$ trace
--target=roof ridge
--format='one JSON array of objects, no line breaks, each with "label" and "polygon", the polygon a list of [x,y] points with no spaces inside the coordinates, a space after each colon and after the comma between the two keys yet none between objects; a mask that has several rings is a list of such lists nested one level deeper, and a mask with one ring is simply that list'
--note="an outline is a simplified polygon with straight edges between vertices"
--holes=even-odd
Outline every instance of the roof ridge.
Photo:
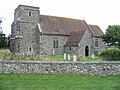
[{"label": "roof ridge", "polygon": [[87,24],[93,26],[97,26],[99,25],[91,24]]},{"label": "roof ridge", "polygon": [[41,14],[40,16],[46,16],[51,17],[60,18],[67,19],[80,21],[85,21],[83,19],[79,19],[70,17],[66,17],[58,16],[46,15]]}]

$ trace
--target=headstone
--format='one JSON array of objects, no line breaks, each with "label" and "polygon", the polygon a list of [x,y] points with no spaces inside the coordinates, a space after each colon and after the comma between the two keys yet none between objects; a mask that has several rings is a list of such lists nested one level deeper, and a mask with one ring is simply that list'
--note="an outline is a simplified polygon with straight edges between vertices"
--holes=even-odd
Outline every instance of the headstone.
[{"label": "headstone", "polygon": [[95,58],[95,55],[93,54],[91,54],[91,58]]},{"label": "headstone", "polygon": [[73,55],[73,61],[76,62],[76,55]]},{"label": "headstone", "polygon": [[70,60],[71,59],[69,53],[68,56],[68,60]]},{"label": "headstone", "polygon": [[66,54],[64,54],[64,60],[66,60]]},{"label": "headstone", "polygon": [[54,50],[54,48],[52,54],[53,52],[53,57],[55,55]]}]

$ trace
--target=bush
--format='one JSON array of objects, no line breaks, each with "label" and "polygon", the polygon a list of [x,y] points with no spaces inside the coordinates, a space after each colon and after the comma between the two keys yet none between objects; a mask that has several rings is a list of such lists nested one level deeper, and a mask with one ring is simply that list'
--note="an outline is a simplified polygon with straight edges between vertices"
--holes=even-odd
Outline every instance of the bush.
[{"label": "bush", "polygon": [[120,49],[116,48],[109,48],[107,49],[102,51],[100,55],[104,60],[111,61],[120,61]]}]

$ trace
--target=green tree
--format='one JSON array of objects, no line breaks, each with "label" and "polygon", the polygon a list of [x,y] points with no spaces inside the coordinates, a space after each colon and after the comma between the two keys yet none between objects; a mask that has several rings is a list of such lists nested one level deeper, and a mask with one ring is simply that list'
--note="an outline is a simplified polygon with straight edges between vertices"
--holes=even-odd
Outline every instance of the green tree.
[{"label": "green tree", "polygon": [[4,48],[7,47],[7,37],[6,39],[5,34],[0,33],[0,48]]},{"label": "green tree", "polygon": [[4,32],[3,34],[1,23],[3,22],[1,17],[0,19],[0,48],[8,47],[7,46],[7,37],[6,39]]},{"label": "green tree", "polygon": [[11,35],[9,34],[7,38],[7,46],[9,49],[10,45],[10,39]]},{"label": "green tree", "polygon": [[118,25],[109,25],[104,35],[103,36],[103,40],[106,44],[107,43],[108,46],[114,46],[120,48],[120,26]]}]

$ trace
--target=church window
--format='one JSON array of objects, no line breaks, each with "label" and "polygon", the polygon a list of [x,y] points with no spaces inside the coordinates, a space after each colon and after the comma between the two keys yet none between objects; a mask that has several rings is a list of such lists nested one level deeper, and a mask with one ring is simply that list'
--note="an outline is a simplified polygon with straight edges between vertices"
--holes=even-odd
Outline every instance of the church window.
[{"label": "church window", "polygon": [[33,15],[31,14],[33,13],[29,12],[29,16]]},{"label": "church window", "polygon": [[58,40],[56,40],[56,48],[58,48]]},{"label": "church window", "polygon": [[95,43],[95,47],[98,47],[98,40],[96,40]]},{"label": "church window", "polygon": [[59,44],[58,39],[59,38],[54,38],[53,41],[53,48],[58,48],[58,42]]},{"label": "church window", "polygon": [[53,48],[57,47],[55,45],[55,40],[53,40]]}]

